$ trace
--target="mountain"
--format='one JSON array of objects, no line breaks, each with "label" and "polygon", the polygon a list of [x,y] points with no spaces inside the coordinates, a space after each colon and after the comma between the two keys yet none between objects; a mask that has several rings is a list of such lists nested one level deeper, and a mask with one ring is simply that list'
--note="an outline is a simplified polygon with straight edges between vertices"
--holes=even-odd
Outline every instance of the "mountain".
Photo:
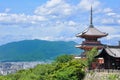
[{"label": "mountain", "polygon": [[56,56],[64,54],[80,54],[81,52],[81,50],[76,48],[75,47],[76,43],[72,41],[67,42],[61,41],[52,41],[36,40],[23,40],[25,41],[14,42],[10,43],[0,46],[0,61],[36,61],[51,60],[55,58]]}]

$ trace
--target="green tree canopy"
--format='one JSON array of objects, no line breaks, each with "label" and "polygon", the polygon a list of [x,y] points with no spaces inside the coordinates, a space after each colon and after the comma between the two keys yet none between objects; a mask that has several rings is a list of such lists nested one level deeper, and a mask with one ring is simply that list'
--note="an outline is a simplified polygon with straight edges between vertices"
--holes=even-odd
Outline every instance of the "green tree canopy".
[{"label": "green tree canopy", "polygon": [[97,55],[98,51],[96,47],[95,46],[92,50],[88,51],[86,56],[87,56],[88,67],[89,65],[90,67],[91,63],[96,59],[94,57]]},{"label": "green tree canopy", "polygon": [[73,59],[75,58],[71,55],[63,55],[58,57],[57,57],[55,62],[54,63],[44,64],[40,64],[33,68],[25,70],[21,70],[15,73],[16,74],[11,74],[4,76],[0,76],[0,80],[81,80],[83,79],[85,75],[85,71],[84,70],[86,66],[85,65],[84,61],[77,59]]},{"label": "green tree canopy", "polygon": [[65,54],[65,55],[58,56],[55,60],[55,62],[62,63],[64,63],[70,61],[75,57],[72,55]]}]

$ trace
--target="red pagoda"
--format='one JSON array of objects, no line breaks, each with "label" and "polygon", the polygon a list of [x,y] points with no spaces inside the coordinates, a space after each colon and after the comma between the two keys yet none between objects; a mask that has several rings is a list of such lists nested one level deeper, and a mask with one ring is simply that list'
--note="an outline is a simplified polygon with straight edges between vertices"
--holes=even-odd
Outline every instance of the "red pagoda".
[{"label": "red pagoda", "polygon": [[82,44],[76,46],[76,47],[84,50],[85,52],[92,49],[94,47],[96,47],[98,50],[103,48],[103,44],[101,44],[101,42],[97,39],[104,37],[108,35],[108,34],[100,31],[93,26],[92,19],[92,8],[91,6],[91,11],[90,20],[90,24],[88,28],[81,33],[80,33],[75,36],[82,38],[86,40],[82,42]]}]

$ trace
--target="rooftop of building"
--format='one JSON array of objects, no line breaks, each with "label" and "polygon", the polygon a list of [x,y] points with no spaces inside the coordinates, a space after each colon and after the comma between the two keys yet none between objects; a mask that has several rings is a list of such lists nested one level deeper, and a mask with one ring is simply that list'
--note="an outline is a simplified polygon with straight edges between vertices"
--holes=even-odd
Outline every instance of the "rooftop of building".
[{"label": "rooftop of building", "polygon": [[90,23],[89,27],[82,32],[77,34],[76,36],[79,37],[92,36],[98,37],[98,38],[107,36],[108,34],[104,32],[102,32],[93,26],[93,22],[92,13],[92,6],[91,8],[91,12],[90,19]]},{"label": "rooftop of building", "polygon": [[88,28],[83,31],[83,32],[76,35],[77,37],[90,36],[94,36],[103,37],[108,35],[109,34],[99,31],[97,28],[93,27],[88,27]]},{"label": "rooftop of building", "polygon": [[120,58],[120,46],[105,46],[96,57],[100,57],[100,55],[105,54],[107,53],[109,56],[117,58]]}]

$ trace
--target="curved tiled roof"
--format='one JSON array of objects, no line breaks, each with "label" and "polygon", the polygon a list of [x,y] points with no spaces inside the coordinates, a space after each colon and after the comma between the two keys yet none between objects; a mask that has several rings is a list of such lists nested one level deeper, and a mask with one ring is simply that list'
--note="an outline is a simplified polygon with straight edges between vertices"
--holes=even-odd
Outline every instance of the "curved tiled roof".
[{"label": "curved tiled roof", "polygon": [[100,31],[93,26],[93,24],[92,19],[93,21],[92,14],[92,7],[91,5],[91,9],[90,22],[90,26],[85,30],[81,33],[80,33],[75,36],[80,37],[91,36],[95,36],[99,38],[99,37],[103,37],[108,35],[108,34]]},{"label": "curved tiled roof", "polygon": [[[120,58],[120,46],[113,46],[115,47],[110,46],[108,47],[104,47],[103,50],[95,57],[101,57],[99,56],[104,57],[100,55],[105,54],[107,53],[110,57],[111,56],[116,58]],[[105,49],[106,52],[104,52]]]},{"label": "curved tiled roof", "polygon": [[100,37],[104,36],[107,36],[108,34],[100,31],[94,27],[90,27],[92,26],[89,27],[81,33],[77,34],[77,37],[88,36],[102,36]]},{"label": "curved tiled roof", "polygon": [[120,57],[120,48],[110,48],[108,47],[105,49],[108,54],[113,57]]}]

